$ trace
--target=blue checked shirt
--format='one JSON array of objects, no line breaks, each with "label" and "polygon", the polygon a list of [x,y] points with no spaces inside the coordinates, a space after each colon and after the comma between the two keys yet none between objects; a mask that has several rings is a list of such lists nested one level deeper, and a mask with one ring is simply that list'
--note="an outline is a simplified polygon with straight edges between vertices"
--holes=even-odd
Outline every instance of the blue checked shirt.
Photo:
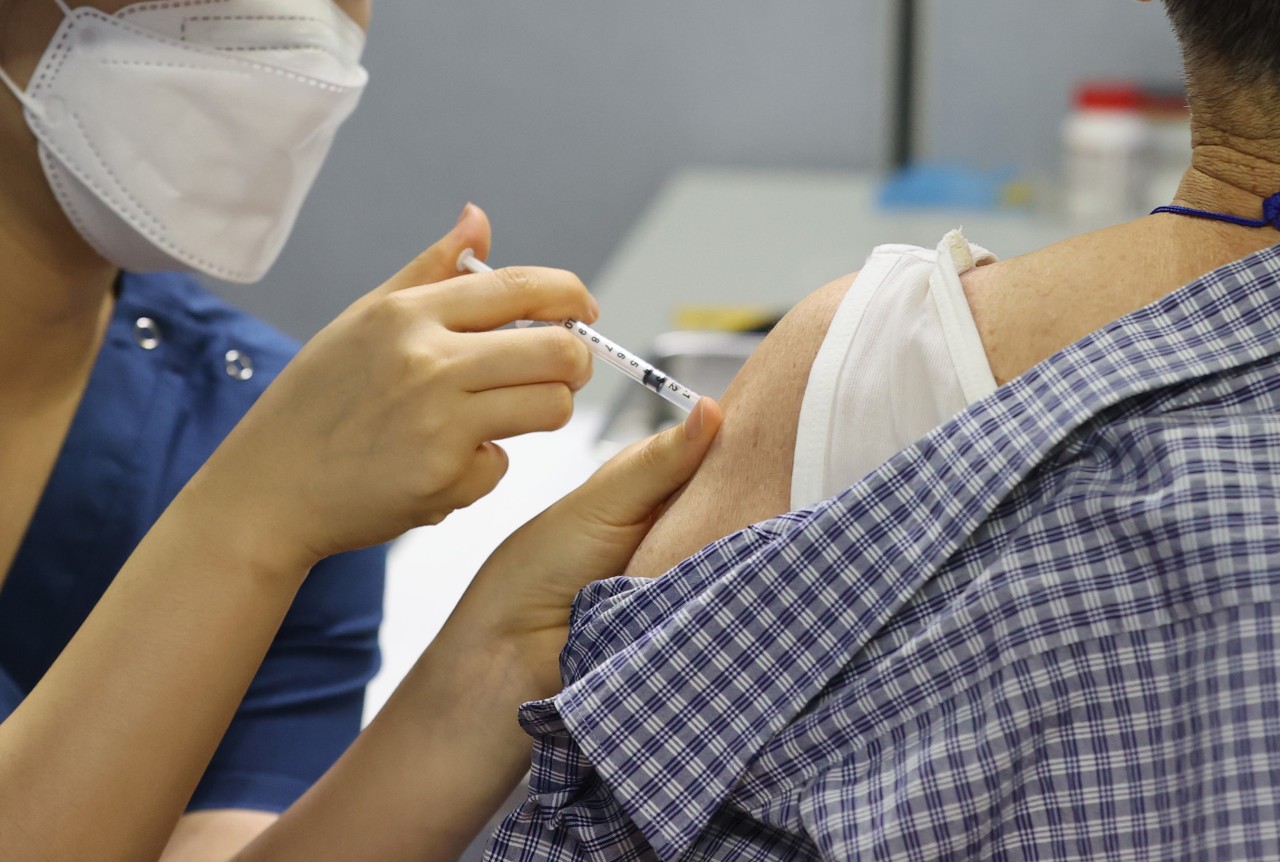
[{"label": "blue checked shirt", "polygon": [[1275,597],[1280,568],[1280,245],[1222,268],[1085,338],[971,407],[837,497],[728,536],[651,582],[616,579],[591,585],[577,599],[562,667],[566,688],[553,699],[524,705],[519,718],[535,742],[530,797],[492,837],[488,858],[519,860],[735,859],[930,860],[1280,859],[1280,684]]}]

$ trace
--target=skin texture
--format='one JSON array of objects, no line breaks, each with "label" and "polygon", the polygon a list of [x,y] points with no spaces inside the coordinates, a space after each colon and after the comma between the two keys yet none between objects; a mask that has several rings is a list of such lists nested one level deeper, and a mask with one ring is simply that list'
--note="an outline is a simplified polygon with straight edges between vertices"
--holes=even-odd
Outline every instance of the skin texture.
[{"label": "skin texture", "polygon": [[728,420],[695,477],[665,511],[628,565],[627,575],[657,576],[705,545],[746,526],[789,510],[792,461],[796,437],[796,422],[810,368],[829,325],[854,276],[850,275],[828,284],[805,299],[784,317],[740,371],[721,401]]}]

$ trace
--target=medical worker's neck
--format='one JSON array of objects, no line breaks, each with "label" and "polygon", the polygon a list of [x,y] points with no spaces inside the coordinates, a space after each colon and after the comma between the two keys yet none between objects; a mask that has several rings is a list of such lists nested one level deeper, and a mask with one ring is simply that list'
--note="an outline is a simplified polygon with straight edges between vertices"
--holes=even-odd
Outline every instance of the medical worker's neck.
[{"label": "medical worker's neck", "polygon": [[[51,191],[37,153],[36,140],[23,117],[22,106],[8,91],[0,91],[0,212],[0,406],[34,412],[59,398],[76,397],[91,367],[114,302],[115,267],[96,254],[73,228]],[[20,15],[16,5],[0,0],[0,58],[6,72],[23,88],[61,19],[59,7],[51,3],[24,4]]]},{"label": "medical worker's neck", "polygon": [[2,152],[0,157],[7,166],[21,160],[25,169],[0,171],[0,405],[7,409],[25,408],[38,409],[43,404],[78,395],[93,363],[114,303],[113,288],[119,271],[92,251],[73,229],[48,190],[38,163],[25,164],[24,153]]},{"label": "medical worker's neck", "polygon": [[[49,187],[38,157],[36,142],[24,118],[21,104],[6,91],[0,91],[0,202],[0,416],[32,415],[51,403],[78,395],[96,354],[113,302],[112,289],[117,275],[115,267],[98,257],[84,242],[67,219]],[[25,85],[63,15],[55,3],[24,4],[20,15],[15,4],[0,0],[0,62],[21,87]]]}]

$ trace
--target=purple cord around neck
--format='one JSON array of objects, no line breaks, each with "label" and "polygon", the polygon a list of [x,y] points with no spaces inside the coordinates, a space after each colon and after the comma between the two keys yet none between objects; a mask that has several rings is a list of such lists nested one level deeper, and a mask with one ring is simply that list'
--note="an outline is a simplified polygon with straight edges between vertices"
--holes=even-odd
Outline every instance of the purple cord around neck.
[{"label": "purple cord around neck", "polygon": [[1214,220],[1251,228],[1273,227],[1280,230],[1280,193],[1263,200],[1263,218],[1258,220],[1248,219],[1237,216],[1177,206],[1167,206],[1156,208],[1151,214],[1165,213]]}]

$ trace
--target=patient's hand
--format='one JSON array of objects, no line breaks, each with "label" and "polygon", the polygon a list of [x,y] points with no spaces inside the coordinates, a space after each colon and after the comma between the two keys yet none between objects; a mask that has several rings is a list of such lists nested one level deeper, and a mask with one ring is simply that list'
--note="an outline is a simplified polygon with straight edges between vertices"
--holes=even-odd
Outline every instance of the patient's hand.
[{"label": "patient's hand", "polygon": [[749,525],[790,510],[791,476],[798,418],[810,369],[833,317],[855,274],[839,279],[814,292],[786,315],[738,374],[722,400],[725,416],[724,425],[695,476],[664,512],[632,558],[626,575],[654,578],[709,543]]}]

